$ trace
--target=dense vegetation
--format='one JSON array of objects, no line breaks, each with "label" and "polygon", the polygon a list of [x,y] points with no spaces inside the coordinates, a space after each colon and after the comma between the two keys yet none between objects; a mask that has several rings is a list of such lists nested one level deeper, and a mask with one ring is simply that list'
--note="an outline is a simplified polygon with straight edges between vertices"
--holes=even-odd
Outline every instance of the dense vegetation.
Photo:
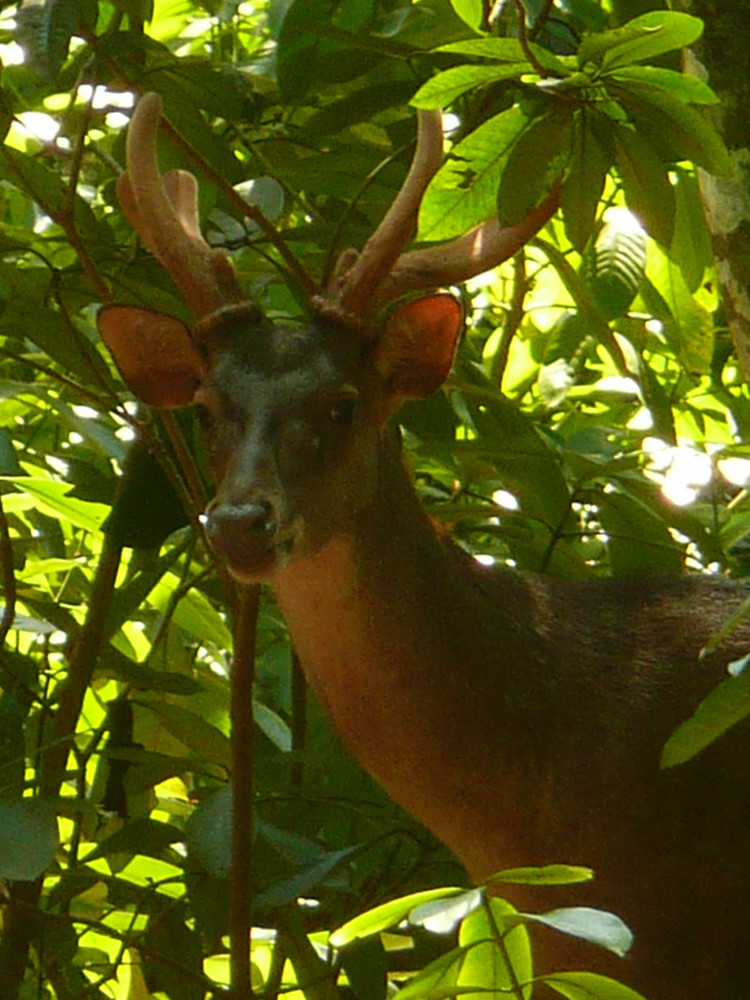
[{"label": "dense vegetation", "polygon": [[[499,901],[427,890],[463,884],[459,867],[348,760],[304,690],[272,598],[263,593],[257,617],[253,838],[238,815],[233,855],[230,773],[251,764],[230,738],[230,663],[236,630],[234,727],[246,730],[251,710],[246,684],[253,643],[253,601],[213,566],[196,518],[212,488],[193,414],[165,415],[134,406],[97,335],[95,317],[101,302],[128,301],[187,316],[172,283],[134,238],[113,193],[134,94],[156,89],[165,101],[162,165],[187,167],[200,178],[205,233],[230,251],[247,291],[275,318],[296,317],[341,248],[361,245],[399,188],[414,144],[414,106],[449,110],[451,155],[425,197],[418,239],[450,239],[494,212],[511,225],[562,178],[560,213],[522,253],[464,291],[468,332],[447,391],[402,413],[404,448],[427,506],[477,557],[568,577],[744,570],[750,414],[747,390],[725,319],[696,167],[721,177],[731,172],[730,154],[708,121],[717,99],[704,81],[681,71],[680,50],[699,41],[700,20],[629,1],[487,5],[478,0],[264,0],[201,5],[184,0],[45,0],[6,10],[0,23],[0,474],[0,581],[3,593],[0,668],[0,979],[3,997],[199,998],[222,995],[231,979],[241,997],[248,879],[253,892],[252,987],[270,999],[302,982],[309,998],[349,995],[376,1000],[418,968],[426,970],[401,995],[440,997],[493,986],[520,997],[531,972],[527,932]],[[666,749],[665,764],[676,765],[743,711],[746,684],[741,665],[704,709],[703,726],[681,730]],[[616,921],[582,913],[557,916],[558,923],[617,951],[627,948],[627,931]],[[627,989],[584,976],[557,976],[542,989],[571,997],[634,997]],[[587,877],[584,871],[509,874],[550,881]]]}]

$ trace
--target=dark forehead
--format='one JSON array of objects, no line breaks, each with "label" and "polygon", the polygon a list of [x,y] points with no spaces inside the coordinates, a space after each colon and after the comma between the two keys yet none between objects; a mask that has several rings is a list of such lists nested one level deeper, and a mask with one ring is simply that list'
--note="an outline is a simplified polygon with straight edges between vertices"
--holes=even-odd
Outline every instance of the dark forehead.
[{"label": "dark forehead", "polygon": [[209,382],[231,397],[249,391],[256,395],[259,391],[279,393],[299,399],[318,390],[336,386],[355,377],[361,348],[349,331],[334,330],[314,323],[297,327],[276,326],[264,320],[256,323],[244,323],[225,330],[217,330],[210,348],[210,369]]}]

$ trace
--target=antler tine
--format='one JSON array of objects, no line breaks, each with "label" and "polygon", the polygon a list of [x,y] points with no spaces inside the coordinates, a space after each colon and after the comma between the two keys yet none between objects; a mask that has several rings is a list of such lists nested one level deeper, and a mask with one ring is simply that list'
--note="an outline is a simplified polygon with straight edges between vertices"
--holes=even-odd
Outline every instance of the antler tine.
[{"label": "antler tine", "polygon": [[429,183],[442,162],[443,146],[442,118],[439,112],[420,111],[418,117],[418,136],[414,157],[403,186],[375,232],[371,236],[360,253],[345,251],[340,258],[325,297],[316,304],[325,311],[347,318],[367,319],[375,292],[384,280],[415,231],[420,202]]},{"label": "antler tine", "polygon": [[384,305],[406,294],[464,282],[498,265],[511,257],[554,215],[559,203],[559,185],[555,185],[542,203],[530,211],[516,226],[502,227],[496,218],[489,218],[465,234],[447,243],[409,252],[400,256],[376,292],[374,307]]},{"label": "antler tine", "polygon": [[197,319],[228,303],[240,301],[242,296],[231,262],[224,252],[211,247],[200,234],[197,199],[197,183],[193,175],[183,171],[172,171],[163,177],[159,171],[156,150],[156,140],[162,109],[161,97],[154,93],[147,93],[138,101],[131,120],[127,138],[127,171],[118,178],[117,191],[122,208],[137,233],[175,282]]},{"label": "antler tine", "polygon": [[442,163],[442,122],[440,113],[420,111],[418,119],[418,138],[414,158],[404,185],[384,218],[361,252],[345,251],[340,258],[325,297],[314,302],[318,309],[334,318],[365,323],[373,312],[406,294],[463,282],[496,266],[515,254],[555,213],[559,201],[559,186],[555,185],[542,203],[530,211],[517,225],[503,228],[495,218],[488,219],[465,234],[447,243],[405,253],[401,252],[414,234],[421,200],[430,181]]}]

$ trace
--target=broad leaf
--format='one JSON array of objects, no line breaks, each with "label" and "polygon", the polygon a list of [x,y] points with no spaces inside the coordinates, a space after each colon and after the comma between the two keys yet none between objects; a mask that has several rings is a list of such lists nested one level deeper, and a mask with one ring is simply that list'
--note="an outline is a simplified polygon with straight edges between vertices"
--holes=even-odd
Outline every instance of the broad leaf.
[{"label": "broad leaf", "polygon": [[473,226],[494,215],[498,187],[503,167],[508,155],[528,122],[525,112],[517,105],[484,123],[452,149],[449,157],[430,183],[421,206],[419,216],[419,238],[425,240],[442,240],[461,235]]},{"label": "broad leaf", "polygon": [[602,910],[585,907],[573,907],[554,910],[544,914],[523,914],[523,919],[533,923],[539,923],[561,932],[597,945],[621,957],[629,951],[633,942],[633,935],[625,923],[617,916]]},{"label": "broad leaf", "polygon": [[699,38],[704,26],[700,19],[681,12],[663,11],[652,11],[635,18],[619,28],[589,36],[581,44],[578,55],[579,65],[583,67],[589,61],[601,64],[606,70],[652,59],[658,56],[690,45]]},{"label": "broad leaf", "polygon": [[466,891],[459,888],[438,888],[414,893],[381,905],[352,919],[331,934],[329,939],[332,947],[342,948],[351,942],[397,925],[407,918],[411,912],[420,906],[435,900],[461,895]]},{"label": "broad leaf", "polygon": [[607,152],[597,137],[596,131],[592,126],[591,115],[583,108],[575,120],[570,159],[561,191],[560,201],[567,235],[576,249],[582,252],[590,238],[607,175],[612,164],[612,153]]},{"label": "broad leaf", "polygon": [[523,885],[546,886],[576,884],[589,881],[595,876],[591,868],[558,864],[539,867],[527,867],[501,870],[486,880],[488,883],[499,882]]},{"label": "broad leaf", "polygon": [[639,133],[622,126],[615,126],[614,132],[616,164],[621,178],[628,206],[653,238],[667,246],[671,243],[674,231],[675,199],[671,184],[665,167],[651,144],[642,138]]},{"label": "broad leaf", "polygon": [[521,134],[511,150],[504,168],[497,194],[497,213],[501,226],[512,226],[517,224],[535,207],[541,203],[556,178],[567,163],[572,132],[572,121],[567,113],[553,108],[551,112],[535,120]]},{"label": "broad leaf", "polygon": [[58,832],[54,808],[51,802],[37,798],[26,798],[18,800],[0,800],[0,878],[11,881],[31,881],[39,877],[53,860],[58,844]]},{"label": "broad leaf", "polygon": [[460,96],[484,85],[500,80],[515,78],[528,71],[529,67],[527,63],[519,62],[511,62],[500,66],[475,66],[469,65],[453,67],[438,74],[421,87],[410,101],[413,106],[423,109],[444,109]]},{"label": "broad leaf", "polygon": [[646,1000],[642,995],[628,987],[612,979],[597,974],[582,972],[564,972],[537,978],[536,982],[542,983],[555,991],[569,1000]]},{"label": "broad leaf", "polygon": [[680,725],[670,737],[665,745],[661,759],[661,767],[670,768],[689,761],[733,726],[745,719],[750,713],[750,671],[746,668],[735,677],[729,677],[723,681],[701,701],[692,716]]}]

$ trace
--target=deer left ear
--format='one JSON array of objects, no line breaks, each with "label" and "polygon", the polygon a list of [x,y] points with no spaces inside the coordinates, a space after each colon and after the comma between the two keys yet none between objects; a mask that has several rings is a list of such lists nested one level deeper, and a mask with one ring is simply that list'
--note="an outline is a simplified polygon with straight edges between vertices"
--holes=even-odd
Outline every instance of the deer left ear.
[{"label": "deer left ear", "polygon": [[385,379],[394,407],[407,398],[422,398],[436,391],[444,382],[450,371],[463,326],[463,309],[460,301],[450,294],[436,294],[398,306],[387,319],[376,349],[375,364],[377,371]]}]

